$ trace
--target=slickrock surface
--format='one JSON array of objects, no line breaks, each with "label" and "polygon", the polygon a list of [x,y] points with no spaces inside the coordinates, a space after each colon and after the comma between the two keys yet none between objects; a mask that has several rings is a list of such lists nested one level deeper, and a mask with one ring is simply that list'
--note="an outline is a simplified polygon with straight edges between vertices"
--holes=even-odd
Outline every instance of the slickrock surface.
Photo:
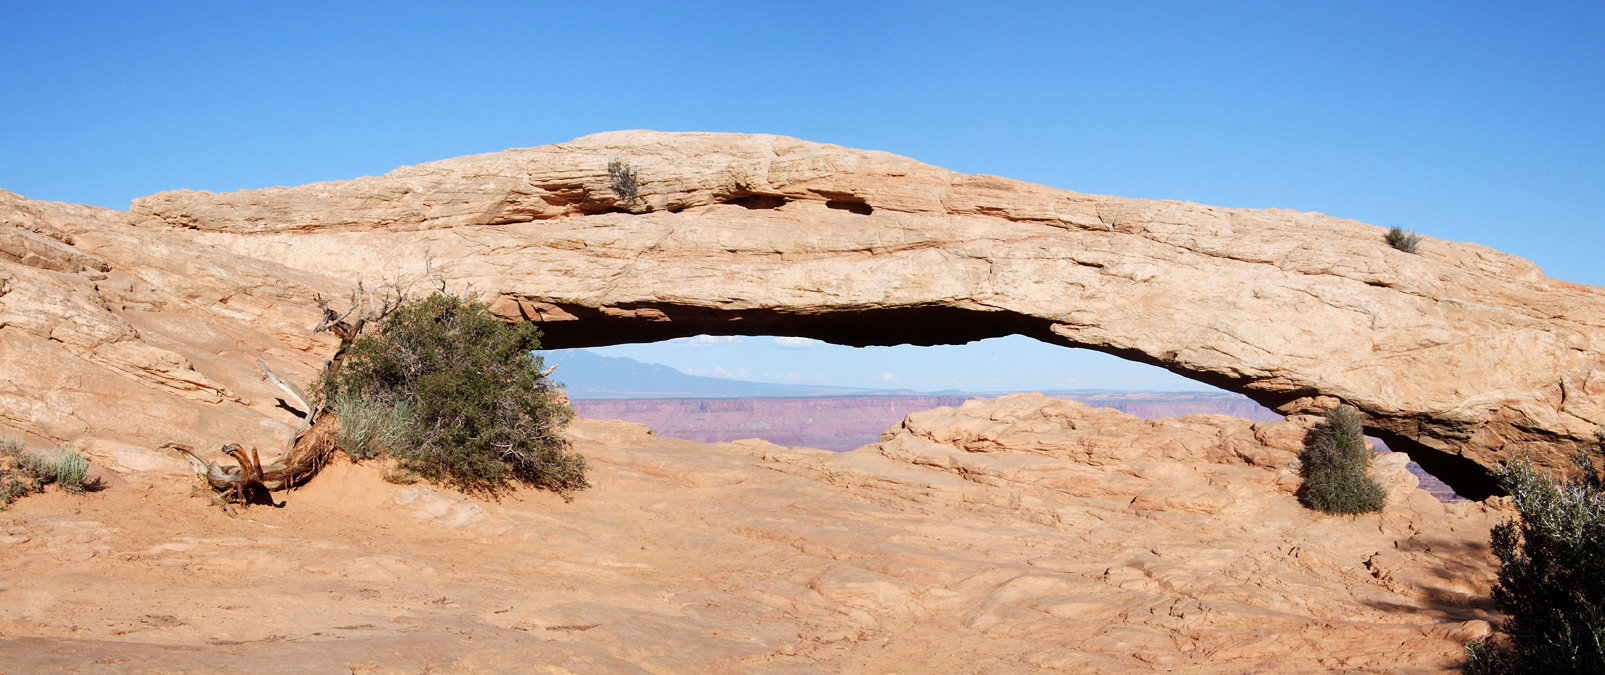
[{"label": "slickrock surface", "polygon": [[1478,503],[1441,504],[1416,488],[1399,455],[1379,457],[1376,472],[1390,490],[1386,513],[1355,518],[1314,515],[1295,505],[1288,465],[1303,430],[1293,421],[1254,423],[1218,415],[1146,420],[1078,403],[1023,395],[912,415],[876,445],[845,453],[783,448],[755,440],[710,446],[655,436],[639,424],[582,420],[573,427],[578,449],[592,462],[594,487],[569,502],[531,491],[492,503],[427,486],[383,484],[376,466],[336,464],[277,509],[255,506],[238,521],[189,496],[187,483],[150,473],[85,498],[52,493],[24,498],[0,517],[0,670],[22,673],[264,672],[447,673],[524,672],[938,672],[1027,673],[1453,672],[1463,641],[1486,632],[1485,597],[1494,564],[1484,545],[1494,516]]},{"label": "slickrock surface", "polygon": [[71,443],[91,454],[97,462],[122,472],[154,470],[187,474],[189,468],[175,456],[153,451],[169,439],[212,450],[232,439],[261,449],[264,458],[281,448],[300,420],[276,404],[283,393],[261,376],[257,358],[296,382],[310,383],[339,341],[309,332],[320,318],[312,295],[344,288],[347,282],[191,242],[179,233],[124,212],[77,205],[31,201],[0,190],[0,434],[15,429],[37,444]]},{"label": "slickrock surface", "polygon": [[[1473,497],[1490,486],[1483,471],[1525,444],[1543,466],[1566,470],[1568,452],[1605,422],[1604,299],[1601,289],[1548,279],[1528,261],[1475,245],[1427,238],[1418,256],[1389,249],[1380,227],[1316,214],[1086,195],[989,176],[959,174],[897,156],[771,136],[631,131],[594,135],[569,143],[450,159],[354,180],[221,194],[177,190],[137,199],[129,212],[32,201],[0,192],[0,422],[43,440],[74,442],[123,469],[173,468],[175,461],[144,451],[172,437],[204,448],[230,441],[276,449],[295,421],[254,369],[257,357],[293,377],[309,379],[331,344],[304,334],[313,319],[311,294],[344,292],[355,280],[422,273],[426,258],[459,289],[470,282],[506,315],[544,322],[550,347],[601,345],[711,332],[810,336],[848,344],[945,343],[1015,333],[1158,364],[1251,397],[1286,414],[1308,413],[1342,400],[1363,410],[1370,430]],[[638,197],[626,200],[609,185],[612,159],[634,166],[642,183]]]}]

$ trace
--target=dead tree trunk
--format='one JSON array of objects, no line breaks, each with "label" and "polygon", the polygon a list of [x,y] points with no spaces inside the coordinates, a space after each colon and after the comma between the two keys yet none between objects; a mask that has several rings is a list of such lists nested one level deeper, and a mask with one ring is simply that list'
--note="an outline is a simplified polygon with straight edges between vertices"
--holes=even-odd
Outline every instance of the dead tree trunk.
[{"label": "dead tree trunk", "polygon": [[[337,416],[329,413],[327,400],[314,402],[298,385],[272,371],[265,362],[257,360],[264,377],[278,386],[307,413],[301,424],[286,445],[277,461],[263,465],[255,448],[248,452],[236,442],[222,446],[221,452],[234,460],[237,466],[227,466],[201,458],[191,446],[175,442],[167,442],[158,449],[171,449],[183,455],[214,492],[216,500],[231,515],[236,515],[232,504],[273,503],[271,492],[289,490],[308,481],[325,466],[337,447],[336,438],[340,422]],[[339,337],[340,343],[333,357],[325,363],[324,373],[338,368],[347,351],[363,332],[396,309],[406,298],[408,291],[397,282],[368,292],[360,283],[351,297],[351,306],[343,312],[334,311],[321,295],[315,298],[323,314],[321,322],[312,328],[313,333],[328,331]]]}]

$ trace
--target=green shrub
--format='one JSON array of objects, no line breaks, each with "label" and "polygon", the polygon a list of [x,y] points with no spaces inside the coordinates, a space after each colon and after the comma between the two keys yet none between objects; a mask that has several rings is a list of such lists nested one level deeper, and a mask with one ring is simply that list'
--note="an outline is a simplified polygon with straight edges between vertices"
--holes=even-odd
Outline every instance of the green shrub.
[{"label": "green shrub", "polygon": [[1395,226],[1389,230],[1386,236],[1388,244],[1395,249],[1407,253],[1416,253],[1422,238],[1413,231],[1408,231]]},{"label": "green shrub", "polygon": [[608,167],[611,188],[619,197],[621,202],[632,203],[639,199],[639,179],[636,169],[628,163],[618,159],[610,160]]},{"label": "green shrub", "polygon": [[1298,492],[1298,498],[1306,507],[1332,514],[1357,514],[1380,511],[1385,504],[1386,491],[1366,474],[1373,453],[1366,445],[1363,429],[1358,413],[1349,406],[1338,406],[1327,413],[1325,422],[1311,430],[1300,456],[1303,482]]},{"label": "green shrub", "polygon": [[[355,455],[368,453],[383,445],[406,468],[429,480],[449,483],[466,491],[496,493],[515,481],[566,493],[586,486],[584,458],[571,453],[560,431],[574,413],[557,396],[556,385],[541,373],[542,361],[529,353],[539,347],[539,330],[530,323],[508,324],[497,319],[484,303],[467,301],[450,295],[436,294],[405,303],[385,319],[376,334],[361,337],[352,344],[338,369],[327,372],[317,386],[318,396],[330,402],[361,400],[367,414],[390,414],[393,420],[381,423],[359,422],[358,427],[379,430],[355,450]],[[392,441],[390,424],[401,429]]]},{"label": "green shrub", "polygon": [[[0,472],[0,510],[4,510],[18,499],[34,492],[42,491],[43,483],[29,477],[19,477],[16,472]],[[26,482],[23,478],[27,478]]]},{"label": "green shrub", "polygon": [[0,509],[7,507],[16,500],[29,494],[42,491],[45,485],[54,483],[64,490],[76,493],[98,490],[102,487],[100,480],[88,480],[89,463],[86,458],[70,447],[60,446],[47,452],[29,453],[20,441],[0,440]]},{"label": "green shrub", "polygon": [[7,508],[18,499],[34,492],[42,490],[43,483],[25,470],[27,463],[26,446],[19,440],[12,438],[0,438],[0,510]]},{"label": "green shrub", "polygon": [[349,394],[339,394],[330,401],[330,410],[341,420],[336,439],[336,445],[353,460],[361,460],[382,456],[391,449],[400,447],[406,438],[409,425],[413,423],[411,405],[405,400],[389,404],[370,398]]},{"label": "green shrub", "polygon": [[41,485],[53,483],[67,491],[78,493],[99,488],[98,481],[89,481],[88,476],[89,463],[86,458],[70,447],[59,446],[52,450],[38,453],[29,453],[19,456],[19,467],[22,472],[36,481]]},{"label": "green shrub", "polygon": [[87,459],[71,448],[59,446],[53,450],[29,456],[31,467],[27,470],[45,483],[53,483],[70,492],[83,492],[89,486],[87,479],[89,465]]},{"label": "green shrub", "polygon": [[1605,473],[1594,466],[1590,452],[1580,449],[1573,459],[1581,471],[1578,479],[1559,485],[1547,475],[1536,472],[1526,456],[1510,461],[1496,474],[1519,514],[1519,520],[1502,522],[1491,532],[1491,545],[1501,564],[1493,595],[1496,604],[1508,617],[1500,627],[1505,639],[1477,641],[1468,645],[1464,672],[1473,675],[1500,673],[1605,673]]}]

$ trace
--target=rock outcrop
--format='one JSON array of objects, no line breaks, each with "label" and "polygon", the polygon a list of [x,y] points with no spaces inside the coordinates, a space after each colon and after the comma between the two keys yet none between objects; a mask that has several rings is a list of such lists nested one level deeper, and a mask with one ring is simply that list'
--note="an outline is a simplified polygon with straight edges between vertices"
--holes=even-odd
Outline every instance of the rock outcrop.
[{"label": "rock outcrop", "polygon": [[525,492],[492,503],[425,486],[380,483],[378,467],[337,464],[276,509],[256,507],[234,520],[189,495],[186,483],[146,472],[119,488],[85,496],[35,495],[0,513],[0,578],[12,582],[0,607],[0,662],[19,672],[783,672],[1129,673],[1456,672],[1464,641],[1487,634],[1494,561],[1486,546],[1489,525],[1500,516],[1479,503],[1442,504],[1415,487],[1400,455],[1380,455],[1373,473],[1389,488],[1385,513],[1354,517],[1317,515],[1296,505],[1291,463],[1304,432],[1298,421],[1255,422],[1216,415],[1151,420],[1029,394],[913,414],[875,444],[844,454],[747,441],[709,446],[652,435],[644,426],[582,419],[573,426],[577,449],[591,462],[593,486],[567,503],[549,493]]},{"label": "rock outcrop", "polygon": [[[1285,414],[1309,413],[1342,401],[1362,410],[1368,429],[1474,498],[1490,491],[1485,470],[1524,446],[1546,467],[1566,469],[1569,452],[1605,422],[1605,291],[1546,278],[1532,263],[1476,245],[1427,238],[1415,256],[1387,247],[1383,228],[1317,214],[1086,195],[995,177],[954,173],[901,157],[770,136],[639,132],[601,134],[562,144],[432,162],[355,180],[219,194],[179,190],[140,198],[128,213],[0,196],[0,373],[4,423],[49,439],[82,443],[135,469],[156,462],[123,451],[185,433],[195,445],[225,437],[274,448],[293,421],[249,365],[257,355],[307,378],[331,343],[307,337],[313,292],[341,292],[357,279],[419,274],[427,259],[459,289],[470,283],[507,316],[542,322],[550,347],[590,346],[706,333],[799,335],[848,344],[951,343],[1013,333],[1144,361],[1246,395]],[[616,160],[635,169],[638,194],[620,195],[607,169]]]}]

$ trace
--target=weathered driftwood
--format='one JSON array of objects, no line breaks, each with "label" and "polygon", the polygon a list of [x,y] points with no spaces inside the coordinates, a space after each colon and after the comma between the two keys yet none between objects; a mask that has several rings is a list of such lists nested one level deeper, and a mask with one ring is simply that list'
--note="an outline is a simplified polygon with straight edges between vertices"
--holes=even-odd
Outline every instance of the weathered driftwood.
[{"label": "weathered driftwood", "polygon": [[[183,455],[214,492],[212,496],[231,515],[237,515],[232,504],[273,503],[271,492],[289,490],[311,479],[328,461],[335,450],[339,418],[327,411],[327,402],[314,402],[300,387],[276,373],[263,361],[257,360],[263,375],[286,393],[291,402],[306,412],[296,432],[291,436],[277,461],[264,466],[256,449],[247,450],[235,442],[222,447],[221,452],[234,460],[236,466],[228,466],[200,457],[192,446],[176,442],[165,443],[159,449],[171,449]],[[369,292],[359,283],[351,299],[351,307],[342,312],[331,309],[322,295],[315,298],[323,314],[322,321],[311,329],[314,333],[329,331],[341,340],[333,357],[324,364],[325,372],[338,368],[347,350],[362,334],[364,330],[396,309],[407,298],[407,288],[396,283]],[[444,285],[436,280],[437,288]]]},{"label": "weathered driftwood", "polygon": [[338,417],[325,416],[299,437],[292,448],[279,461],[263,465],[255,449],[248,453],[238,444],[223,446],[222,452],[234,460],[237,466],[228,466],[201,458],[191,446],[173,442],[165,443],[161,448],[175,450],[187,459],[196,473],[222,495],[226,502],[253,503],[272,503],[270,492],[288,490],[307,481],[326,465],[336,447],[335,440]]}]

